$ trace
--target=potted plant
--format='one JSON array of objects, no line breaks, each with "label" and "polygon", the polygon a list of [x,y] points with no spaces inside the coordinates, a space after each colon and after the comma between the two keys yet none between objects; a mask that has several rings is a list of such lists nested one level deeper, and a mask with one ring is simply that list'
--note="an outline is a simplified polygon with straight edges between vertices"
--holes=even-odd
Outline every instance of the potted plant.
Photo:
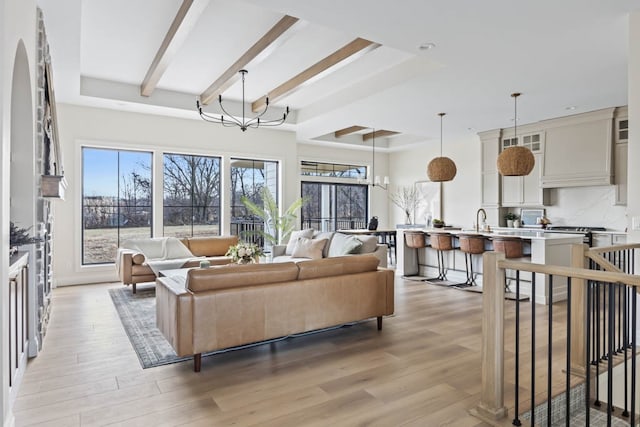
[{"label": "potted plant", "polygon": [[41,240],[40,238],[31,236],[28,234],[31,227],[27,228],[21,228],[11,221],[10,222],[10,256],[17,252],[18,246],[40,242]]},{"label": "potted plant", "polygon": [[507,224],[507,227],[512,228],[514,227],[514,221],[520,218],[515,213],[509,212],[504,215],[504,218]]},{"label": "potted plant", "polygon": [[432,223],[434,228],[443,228],[445,225],[444,221],[440,219],[433,219]]},{"label": "potted plant", "polygon": [[266,187],[263,187],[261,193],[263,201],[263,206],[258,205],[245,196],[241,196],[241,201],[252,215],[256,216],[264,221],[264,230],[252,232],[258,234],[263,237],[268,244],[273,245],[277,245],[282,244],[287,241],[296,226],[297,215],[297,211],[302,208],[308,199],[301,197],[297,199],[288,207],[283,215],[280,215],[277,203],[270,190]]}]

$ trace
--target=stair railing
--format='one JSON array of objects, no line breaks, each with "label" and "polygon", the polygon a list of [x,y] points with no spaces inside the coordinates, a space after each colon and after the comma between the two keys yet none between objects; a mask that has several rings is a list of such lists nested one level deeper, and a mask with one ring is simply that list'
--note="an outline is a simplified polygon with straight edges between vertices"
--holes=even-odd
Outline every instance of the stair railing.
[{"label": "stair railing", "polygon": [[[570,391],[577,382],[585,386],[584,402],[586,425],[589,425],[590,407],[599,403],[599,368],[603,360],[607,363],[607,421],[610,426],[613,409],[613,358],[622,356],[625,366],[624,377],[625,407],[622,415],[627,417],[630,426],[636,424],[635,404],[637,292],[640,287],[640,276],[633,275],[635,251],[640,245],[622,245],[613,247],[589,249],[586,245],[573,245],[572,250],[572,267],[546,265],[506,260],[503,253],[487,252],[483,255],[483,335],[481,361],[482,385],[480,403],[471,411],[474,415],[494,425],[509,423],[517,426],[529,422],[534,426],[537,421],[536,401],[546,397],[546,425],[552,424],[552,356],[554,344],[554,320],[553,281],[554,276],[566,278],[566,303],[566,356],[563,369],[564,385],[560,385],[565,400],[564,417],[566,424],[570,426],[572,398]],[[526,331],[531,340],[530,351],[529,420],[521,420],[520,405],[521,362],[520,275],[521,270],[548,276],[550,297],[547,312],[547,391],[537,392],[535,383],[536,337],[536,304],[531,303],[531,329]],[[508,377],[515,384],[511,418],[505,404],[505,301],[504,282],[506,269],[516,270],[515,327],[514,341],[515,372]],[[536,274],[532,274],[531,295],[535,295],[535,282]],[[631,374],[627,368],[627,363],[631,365]],[[630,412],[627,402],[632,402]],[[601,360],[603,353],[607,359]]]}]

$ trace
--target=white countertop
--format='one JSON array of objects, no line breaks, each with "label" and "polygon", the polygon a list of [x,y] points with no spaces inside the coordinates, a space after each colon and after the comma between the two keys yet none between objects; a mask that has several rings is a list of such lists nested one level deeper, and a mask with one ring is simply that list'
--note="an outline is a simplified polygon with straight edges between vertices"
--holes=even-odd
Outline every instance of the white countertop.
[{"label": "white countertop", "polygon": [[450,229],[446,228],[426,228],[424,229],[400,229],[399,231],[407,232],[408,231],[422,231],[426,233],[449,233],[454,235],[467,234],[481,235],[489,238],[493,237],[508,236],[531,240],[550,240],[573,239],[583,240],[581,234],[569,233],[547,232],[543,230],[526,229],[520,228],[507,230],[503,229],[497,230],[493,230],[489,232],[477,232],[473,229],[460,229],[454,228]]}]

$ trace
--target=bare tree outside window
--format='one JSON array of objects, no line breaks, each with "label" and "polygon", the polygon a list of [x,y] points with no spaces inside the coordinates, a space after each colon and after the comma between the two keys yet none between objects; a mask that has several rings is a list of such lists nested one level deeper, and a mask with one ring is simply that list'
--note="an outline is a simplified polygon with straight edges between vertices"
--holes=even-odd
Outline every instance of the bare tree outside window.
[{"label": "bare tree outside window", "polygon": [[164,165],[164,216],[163,220],[165,236],[185,237],[199,235],[218,235],[220,230],[220,158],[214,157],[177,154],[167,154],[163,155]]}]

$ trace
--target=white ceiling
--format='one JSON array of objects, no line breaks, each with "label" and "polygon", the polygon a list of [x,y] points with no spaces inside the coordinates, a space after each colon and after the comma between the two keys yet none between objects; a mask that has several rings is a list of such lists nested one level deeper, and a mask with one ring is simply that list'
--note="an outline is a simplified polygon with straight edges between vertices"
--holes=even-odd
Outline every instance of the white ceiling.
[{"label": "white ceiling", "polygon": [[[549,0],[527,1],[501,0],[460,0],[456,1],[412,0],[381,1],[353,0],[298,1],[294,0],[194,0],[209,2],[170,64],[151,97],[141,97],[139,87],[183,0],[38,0],[44,14],[51,50],[57,101],[198,119],[194,100],[286,13],[301,20],[281,38],[265,58],[247,65],[246,98],[252,102],[357,37],[366,38],[382,46],[300,88],[271,106],[278,112],[287,105],[294,110],[284,128],[294,130],[301,141],[331,139],[333,131],[355,125],[402,132],[386,141],[390,150],[409,148],[414,142],[439,141],[439,111],[445,111],[445,137],[452,138],[489,129],[513,126],[513,102],[509,95],[516,90],[523,93],[518,102],[520,124],[627,103],[628,13],[640,8],[637,0]],[[241,100],[240,82],[223,93],[223,99]],[[437,47],[421,52],[418,45],[429,42]]]}]

